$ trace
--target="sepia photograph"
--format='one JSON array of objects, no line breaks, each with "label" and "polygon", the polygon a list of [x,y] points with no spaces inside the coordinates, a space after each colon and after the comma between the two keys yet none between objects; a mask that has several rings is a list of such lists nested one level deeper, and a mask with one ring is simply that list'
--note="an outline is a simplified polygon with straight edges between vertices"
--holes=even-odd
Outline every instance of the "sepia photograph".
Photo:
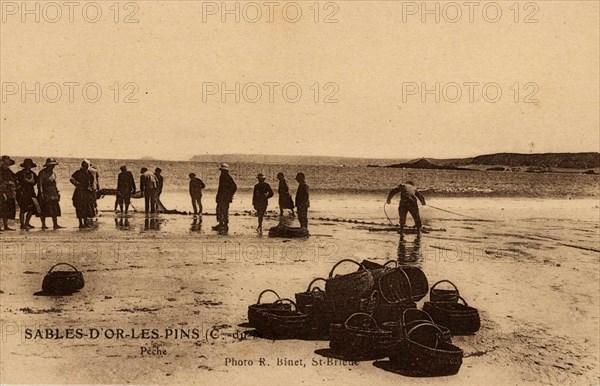
[{"label": "sepia photograph", "polygon": [[401,0],[0,0],[0,384],[281,385],[600,385],[600,0],[405,1]]}]

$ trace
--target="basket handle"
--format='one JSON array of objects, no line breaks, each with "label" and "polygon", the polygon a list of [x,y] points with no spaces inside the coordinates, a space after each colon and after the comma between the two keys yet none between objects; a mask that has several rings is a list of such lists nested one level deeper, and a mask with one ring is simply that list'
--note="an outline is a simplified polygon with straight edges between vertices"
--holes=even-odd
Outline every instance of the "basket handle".
[{"label": "basket handle", "polygon": [[324,292],[320,287],[316,286],[309,292]]},{"label": "basket handle", "polygon": [[468,306],[468,304],[465,299],[461,296],[458,296],[458,299],[463,301],[464,305],[467,306]]},{"label": "basket handle", "polygon": [[[410,279],[404,270],[400,268],[396,268],[398,269],[402,272],[407,280],[407,281],[409,288],[409,298],[406,300],[411,300],[412,298],[412,286],[410,280]],[[391,301],[386,298],[384,293],[381,287],[381,279],[380,277],[379,284],[379,291],[384,300],[388,303],[392,303],[392,304],[396,303],[400,303],[400,301]]]},{"label": "basket handle", "polygon": [[398,267],[398,262],[395,260],[390,260],[383,264],[384,267],[386,267],[388,266],[388,264],[393,263],[395,264],[395,267]]},{"label": "basket handle", "polygon": [[[310,282],[306,291],[306,292],[310,292],[311,291],[311,287],[315,282],[320,281],[327,281],[323,278],[315,278]],[[315,287],[317,288],[321,289],[319,287]]]},{"label": "basket handle", "polygon": [[347,262],[351,262],[357,265],[362,269],[364,270],[365,269],[363,265],[353,260],[349,259],[343,259],[334,265],[329,274],[329,278],[332,278],[333,276],[334,270],[342,263]]},{"label": "basket handle", "polygon": [[276,301],[275,304],[280,304],[284,302],[288,302],[294,306],[294,311],[297,311],[297,306],[295,302],[290,299],[286,298],[281,298]]},{"label": "basket handle", "polygon": [[440,340],[441,338],[443,341],[443,331],[436,324],[432,323],[425,322],[425,323],[418,324],[418,325],[410,329],[407,333],[407,338],[410,339],[411,333],[412,333],[418,329],[424,327],[432,327],[436,329],[437,330],[436,337],[436,343],[434,348],[437,348]]},{"label": "basket handle", "polygon": [[269,292],[274,294],[276,295],[278,299],[282,299],[280,297],[274,290],[270,289],[265,289],[267,290],[262,291],[259,295],[257,302],[257,304],[261,304],[260,302],[263,295],[264,294]]},{"label": "basket handle", "polygon": [[416,319],[413,321],[420,321],[420,320],[429,322],[433,323],[433,320],[430,315],[426,312],[425,311],[414,308],[405,309],[402,315],[402,321],[405,326],[406,324],[406,317],[407,313],[416,313],[420,315],[422,315],[428,319]]},{"label": "basket handle", "polygon": [[443,283],[448,283],[453,286],[456,291],[457,294],[459,294],[459,291],[456,285],[450,281],[448,280],[443,280],[436,282],[431,288],[431,292],[434,293],[435,293],[435,287],[440,284]]},{"label": "basket handle", "polygon": [[56,267],[60,265],[66,265],[74,269],[75,272],[80,272],[74,266],[68,263],[60,263],[56,264],[50,268],[49,273]]},{"label": "basket handle", "polygon": [[362,313],[358,312],[360,313],[355,313],[348,317],[345,322],[344,324],[347,329],[349,327],[348,323],[355,317],[360,315],[361,316],[366,316],[372,323],[375,327],[375,328],[379,329],[379,328],[375,319],[370,315],[365,313]]}]

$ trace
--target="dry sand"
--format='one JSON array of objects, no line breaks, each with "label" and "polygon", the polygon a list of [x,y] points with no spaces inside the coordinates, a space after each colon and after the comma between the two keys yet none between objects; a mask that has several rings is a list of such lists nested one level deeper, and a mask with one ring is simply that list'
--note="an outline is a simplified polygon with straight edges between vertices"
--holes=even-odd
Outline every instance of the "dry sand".
[{"label": "dry sand", "polygon": [[[148,224],[156,229],[146,229],[144,215],[132,214],[128,226],[110,213],[102,213],[97,229],[78,231],[71,213],[61,219],[69,228],[58,231],[5,232],[1,234],[0,311],[2,328],[1,375],[2,383],[120,383],[277,385],[285,384],[390,384],[399,382],[414,384],[599,384],[599,209],[597,200],[434,199],[429,203],[487,221],[474,221],[426,208],[421,209],[427,225],[448,230],[426,234],[417,243],[414,234],[401,240],[395,232],[368,232],[354,224],[312,220],[311,233],[323,235],[303,240],[271,239],[254,234],[255,218],[234,215],[229,236],[217,236],[209,230],[215,219],[207,216],[198,231],[191,216],[163,215]],[[462,368],[456,376],[440,378],[409,378],[384,370],[386,362],[365,361],[355,365],[326,364],[327,358],[314,352],[329,347],[326,341],[270,341],[243,334],[247,309],[262,289],[273,288],[286,298],[302,291],[313,277],[325,277],[336,261],[346,258],[386,261],[399,255],[423,268],[431,284],[446,277],[456,283],[469,304],[481,310],[482,328],[475,336],[453,338],[466,354]],[[67,297],[33,296],[40,289],[44,273],[56,262],[69,261],[85,273],[86,285],[82,291]],[[355,196],[335,201],[332,196],[315,199],[312,217],[329,217],[324,208],[335,202],[335,216],[382,221],[381,197]],[[103,333],[98,339],[27,339],[26,329],[58,329],[63,336],[68,328],[97,329]],[[277,366],[277,358],[303,359],[298,366]],[[192,332],[188,338],[166,336],[167,328]],[[155,348],[165,355],[142,355],[141,348]],[[123,339],[109,336],[119,328],[124,331]],[[233,366],[232,359],[238,362],[253,360],[252,365]],[[139,337],[146,328],[149,340]],[[268,220],[266,226],[275,226],[275,220]]]}]

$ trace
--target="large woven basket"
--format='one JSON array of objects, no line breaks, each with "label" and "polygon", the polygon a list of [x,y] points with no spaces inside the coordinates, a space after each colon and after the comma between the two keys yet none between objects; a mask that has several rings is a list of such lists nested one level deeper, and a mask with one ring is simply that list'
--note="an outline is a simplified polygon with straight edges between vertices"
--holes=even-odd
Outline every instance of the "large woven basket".
[{"label": "large woven basket", "polygon": [[[430,302],[443,302],[441,301],[449,302],[447,301],[453,302],[457,302],[460,295],[457,286],[449,280],[442,280],[437,282],[431,287],[430,294]],[[448,289],[437,288],[441,283],[447,283],[449,284],[454,288]]]},{"label": "large woven basket", "polygon": [[294,302],[289,299],[281,299],[275,302],[277,303],[289,302],[295,309],[264,309],[258,311],[258,321],[256,329],[261,337],[276,339],[302,339],[306,337],[309,330],[309,316],[298,311]]},{"label": "large woven basket", "polygon": [[411,294],[412,300],[416,302],[424,298],[428,294],[429,290],[429,286],[427,278],[424,272],[420,268],[413,266],[409,266],[405,265],[398,268],[403,270],[409,279],[411,286]]},{"label": "large woven basket", "polygon": [[393,346],[398,343],[398,339],[393,336],[391,332],[379,328],[376,321],[369,314],[357,313],[352,315],[342,324],[332,324],[330,332],[330,349],[341,354],[346,358],[352,360],[375,359],[384,358]]},{"label": "large woven basket", "polygon": [[262,310],[291,310],[291,305],[288,303],[279,302],[267,303],[261,303],[261,300],[264,294],[269,293],[273,293],[279,301],[281,299],[275,291],[271,289],[266,289],[259,294],[258,298],[257,303],[249,306],[248,309],[248,321],[250,326],[256,328],[258,321],[257,321],[259,316],[258,312]]},{"label": "large woven basket", "polygon": [[[50,295],[69,295],[83,288],[85,284],[83,274],[72,265],[67,263],[58,263],[51,267],[47,274],[45,276],[42,283],[42,293]],[[71,271],[62,271],[54,270],[56,267],[61,265],[65,265],[74,269]]]},{"label": "large woven basket", "polygon": [[349,297],[332,301],[334,308],[333,322],[340,323],[344,322],[347,318],[356,313],[363,313],[371,315],[376,308],[379,302],[379,295],[377,291],[373,291],[368,297],[361,298],[355,297]]},{"label": "large woven basket", "polygon": [[383,273],[379,279],[378,283],[378,287],[382,300],[387,303],[396,303],[408,301],[412,299],[412,288],[410,279],[406,273],[402,268],[393,268],[395,269],[390,269]]},{"label": "large woven basket", "polygon": [[422,323],[412,328],[407,334],[407,338],[391,350],[389,354],[390,360],[395,367],[409,371],[412,375],[427,376],[441,376],[452,375],[457,374],[462,364],[463,356],[463,351],[459,348],[444,341],[442,332],[437,325],[429,323]]},{"label": "large woven basket", "polygon": [[448,328],[453,335],[472,335],[480,329],[480,317],[477,309],[469,306],[463,298],[459,296],[459,300],[462,300],[463,304],[452,302],[426,302],[422,309],[431,316],[435,323]]},{"label": "large woven basket", "polygon": [[[414,309],[409,309],[404,312],[402,317],[402,321],[404,329],[405,337],[408,332],[409,331],[416,326],[423,323],[430,323],[435,324],[431,316],[426,312],[422,310]],[[451,343],[451,333],[449,329],[438,324],[438,328],[442,333],[443,340],[447,343]]]},{"label": "large woven basket", "polygon": [[321,288],[317,287],[312,288],[313,284],[319,281],[326,281],[322,278],[316,278],[310,282],[306,291],[305,292],[297,293],[295,295],[296,302],[299,311],[305,313],[307,305],[313,305],[317,303],[325,301],[325,292]]},{"label": "large woven basket", "polygon": [[413,300],[400,301],[402,302],[391,303],[384,301],[379,301],[373,312],[373,316],[375,320],[379,323],[392,322],[401,320],[402,316],[407,309],[416,309],[416,304]]},{"label": "large woven basket", "polygon": [[[330,272],[325,286],[327,297],[334,300],[343,299],[350,297],[359,298],[365,298],[371,294],[374,289],[374,281],[372,272],[366,269],[360,264],[355,261],[348,259],[344,259],[335,264]],[[342,275],[334,275],[335,270],[341,263],[349,262],[358,265],[360,269],[358,271]]]}]

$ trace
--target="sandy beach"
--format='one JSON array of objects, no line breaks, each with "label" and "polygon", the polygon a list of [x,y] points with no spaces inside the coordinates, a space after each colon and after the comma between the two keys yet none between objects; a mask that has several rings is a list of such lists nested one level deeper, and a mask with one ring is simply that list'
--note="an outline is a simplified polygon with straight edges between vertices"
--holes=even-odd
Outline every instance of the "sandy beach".
[{"label": "sandy beach", "polygon": [[[380,195],[357,195],[318,195],[313,202],[310,239],[304,240],[271,239],[255,234],[256,219],[246,215],[232,216],[229,236],[219,236],[210,231],[215,217],[206,215],[200,227],[192,216],[162,215],[152,219],[135,212],[125,219],[110,212],[113,198],[103,198],[97,229],[79,231],[67,205],[62,230],[4,232],[1,237],[0,309],[2,328],[2,380],[6,383],[96,383],[213,384],[219,381],[245,385],[305,384],[362,384],[375,380],[379,384],[523,384],[534,383],[597,384],[600,380],[598,371],[600,286],[598,265],[600,253],[598,217],[600,213],[597,199],[574,199],[432,198],[429,203],[479,220],[463,218],[423,206],[424,223],[431,228],[444,229],[418,237],[390,232],[370,232],[358,224],[330,221],[344,218],[386,223]],[[286,298],[304,290],[311,278],[327,276],[334,263],[345,258],[383,262],[394,258],[423,268],[430,284],[446,278],[457,284],[469,304],[479,309],[483,328],[474,336],[453,338],[466,354],[459,374],[442,378],[409,378],[386,370],[387,360],[340,364],[327,356],[328,341],[274,341],[255,338],[245,326],[247,306],[254,303],[260,291],[270,287]],[[87,284],[81,292],[65,297],[36,296],[45,273],[56,262],[69,262],[83,272]],[[249,196],[241,193],[232,206],[232,211],[243,215]],[[205,199],[205,210],[213,211],[211,199]],[[178,195],[167,196],[164,201],[178,202]],[[265,226],[276,226],[276,219],[268,219]],[[388,207],[388,214],[395,215],[395,207]],[[351,265],[339,271],[356,269]]]}]

